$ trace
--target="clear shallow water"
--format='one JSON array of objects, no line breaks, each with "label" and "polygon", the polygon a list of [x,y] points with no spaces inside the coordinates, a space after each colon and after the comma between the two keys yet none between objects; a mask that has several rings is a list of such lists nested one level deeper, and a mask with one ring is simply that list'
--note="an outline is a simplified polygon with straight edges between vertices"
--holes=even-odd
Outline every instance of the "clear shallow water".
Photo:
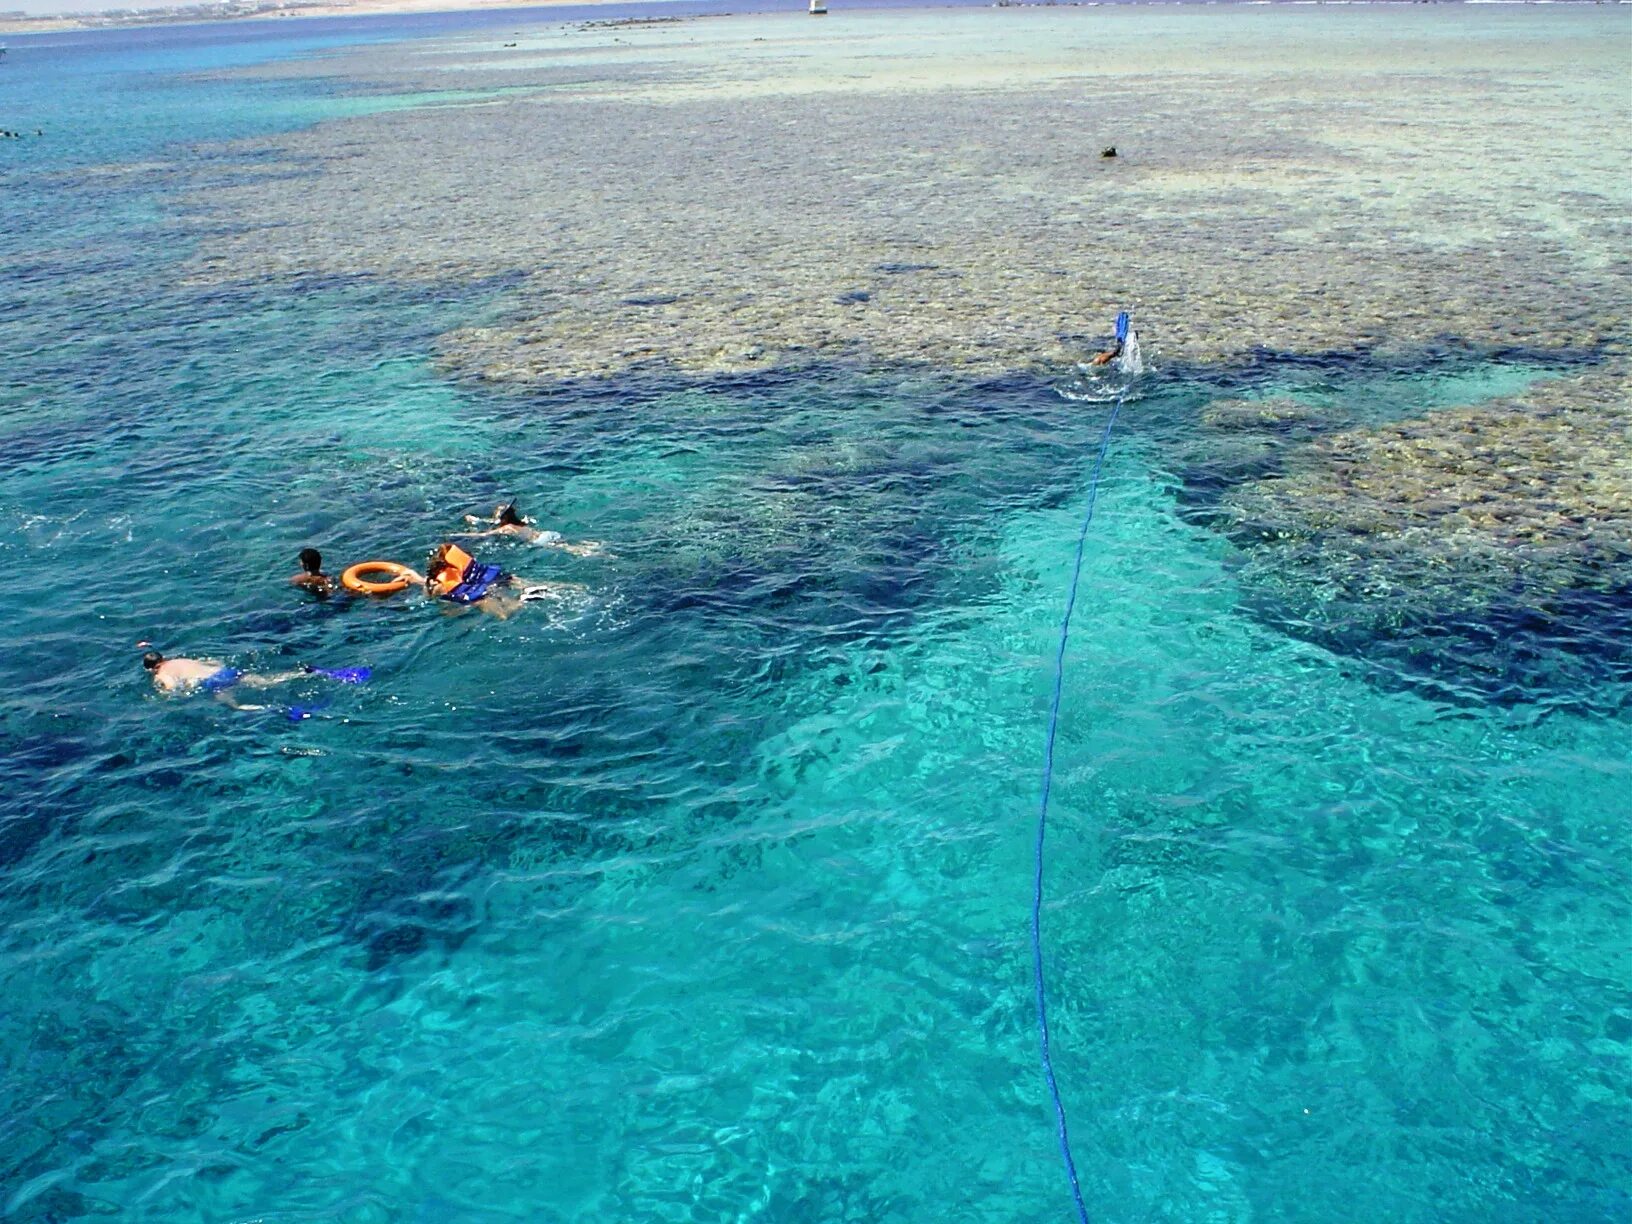
[{"label": "clear shallow water", "polygon": [[[1051,654],[1091,451],[1106,410],[1029,382],[966,385],[843,368],[685,387],[645,381],[504,395],[448,384],[428,358],[436,335],[494,309],[505,286],[327,282],[226,294],[177,282],[174,220],[214,139],[343,112],[345,96],[175,77],[219,62],[190,43],[147,79],[143,51],[93,74],[65,51],[59,88],[117,89],[147,136],[99,131],[105,158],[152,164],[138,175],[55,175],[78,155],[33,145],[8,263],[1,564],[34,582],[7,624],[0,844],[0,1181],[9,1218],[922,1221],[1063,1218],[1068,1205],[1035,1060],[1025,940],[1033,814]],[[1198,411],[1217,395],[1292,395],[1357,423],[1514,390],[1547,372],[1531,361],[1430,354],[1385,368],[1276,361],[1207,378],[1156,368],[1114,441],[1067,673],[1045,924],[1059,1071],[1095,1218],[1604,1220],[1629,1207],[1627,892],[1632,743],[1619,682],[1555,649],[1527,697],[1438,701],[1404,668],[1287,636],[1242,600],[1229,545],[1195,516],[1195,491],[1231,457],[1196,453]],[[560,531],[605,540],[615,557],[593,562],[515,546],[489,550],[521,573],[589,582],[588,607],[450,620],[417,602],[311,605],[282,585],[300,545],[415,561],[461,513],[511,494]],[[369,687],[297,690],[310,721],[152,697],[137,663],[137,639],[252,666],[371,664]],[[222,63],[316,48],[226,43]],[[229,155],[208,173],[252,173]]]}]

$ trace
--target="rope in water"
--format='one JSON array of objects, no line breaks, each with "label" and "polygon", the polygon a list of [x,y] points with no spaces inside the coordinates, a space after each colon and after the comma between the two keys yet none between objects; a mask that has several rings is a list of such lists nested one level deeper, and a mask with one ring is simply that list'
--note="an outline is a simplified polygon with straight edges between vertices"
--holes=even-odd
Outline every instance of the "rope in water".
[{"label": "rope in water", "polygon": [[1061,628],[1054,669],[1052,700],[1045,742],[1043,778],[1035,844],[1035,866],[1031,932],[1035,993],[1042,1067],[1056,1117],[1059,1144],[1080,1224],[1090,1224],[1070,1144],[1066,1115],[1052,1062],[1043,958],[1041,928],[1044,876],[1044,848],[1047,816],[1053,777],[1055,745],[1063,690],[1063,668],[1073,612],[1077,600],[1087,536],[1093,519],[1100,481],[1113,430],[1132,383],[1119,394],[1105,424],[1090,480],[1086,511],[1077,542],[1074,566]]}]

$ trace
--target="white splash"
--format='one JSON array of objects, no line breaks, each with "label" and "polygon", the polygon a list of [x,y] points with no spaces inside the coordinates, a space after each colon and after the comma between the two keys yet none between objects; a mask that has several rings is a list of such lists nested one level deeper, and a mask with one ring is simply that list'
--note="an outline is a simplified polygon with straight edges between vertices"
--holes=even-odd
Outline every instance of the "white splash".
[{"label": "white splash", "polygon": [[1119,372],[1123,375],[1130,378],[1139,376],[1144,372],[1144,368],[1137,331],[1130,326],[1120,353],[1115,363]]}]

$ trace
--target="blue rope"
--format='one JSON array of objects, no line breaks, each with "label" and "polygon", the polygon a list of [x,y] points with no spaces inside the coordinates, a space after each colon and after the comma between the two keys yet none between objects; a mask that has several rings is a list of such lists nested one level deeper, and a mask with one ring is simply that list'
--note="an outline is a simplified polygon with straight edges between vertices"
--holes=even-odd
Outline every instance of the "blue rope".
[{"label": "blue rope", "polygon": [[1091,475],[1087,506],[1077,543],[1073,572],[1061,628],[1054,670],[1053,691],[1046,738],[1040,807],[1036,831],[1034,890],[1031,924],[1034,981],[1042,1067],[1055,1113],[1061,1154],[1071,1187],[1080,1224],[1090,1223],[1070,1145],[1066,1115],[1052,1062],[1042,947],[1041,924],[1044,878],[1044,847],[1048,808],[1053,779],[1055,747],[1063,689],[1063,669],[1072,616],[1077,599],[1087,536],[1093,519],[1100,481],[1114,426],[1132,383],[1118,395],[1106,422]]}]

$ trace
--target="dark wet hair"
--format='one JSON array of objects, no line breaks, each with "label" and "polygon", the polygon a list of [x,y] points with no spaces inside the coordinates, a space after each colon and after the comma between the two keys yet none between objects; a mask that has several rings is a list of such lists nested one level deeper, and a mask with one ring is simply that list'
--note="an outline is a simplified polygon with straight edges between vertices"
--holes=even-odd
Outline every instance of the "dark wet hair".
[{"label": "dark wet hair", "polygon": [[497,521],[499,525],[524,525],[524,518],[517,512],[516,502],[512,501],[498,510]]},{"label": "dark wet hair", "polygon": [[301,550],[298,556],[299,563],[307,573],[316,575],[321,573],[321,555],[317,549],[308,547]]},{"label": "dark wet hair", "polygon": [[152,671],[157,669],[164,661],[164,656],[158,650],[148,650],[142,657],[142,663],[145,669]]}]

